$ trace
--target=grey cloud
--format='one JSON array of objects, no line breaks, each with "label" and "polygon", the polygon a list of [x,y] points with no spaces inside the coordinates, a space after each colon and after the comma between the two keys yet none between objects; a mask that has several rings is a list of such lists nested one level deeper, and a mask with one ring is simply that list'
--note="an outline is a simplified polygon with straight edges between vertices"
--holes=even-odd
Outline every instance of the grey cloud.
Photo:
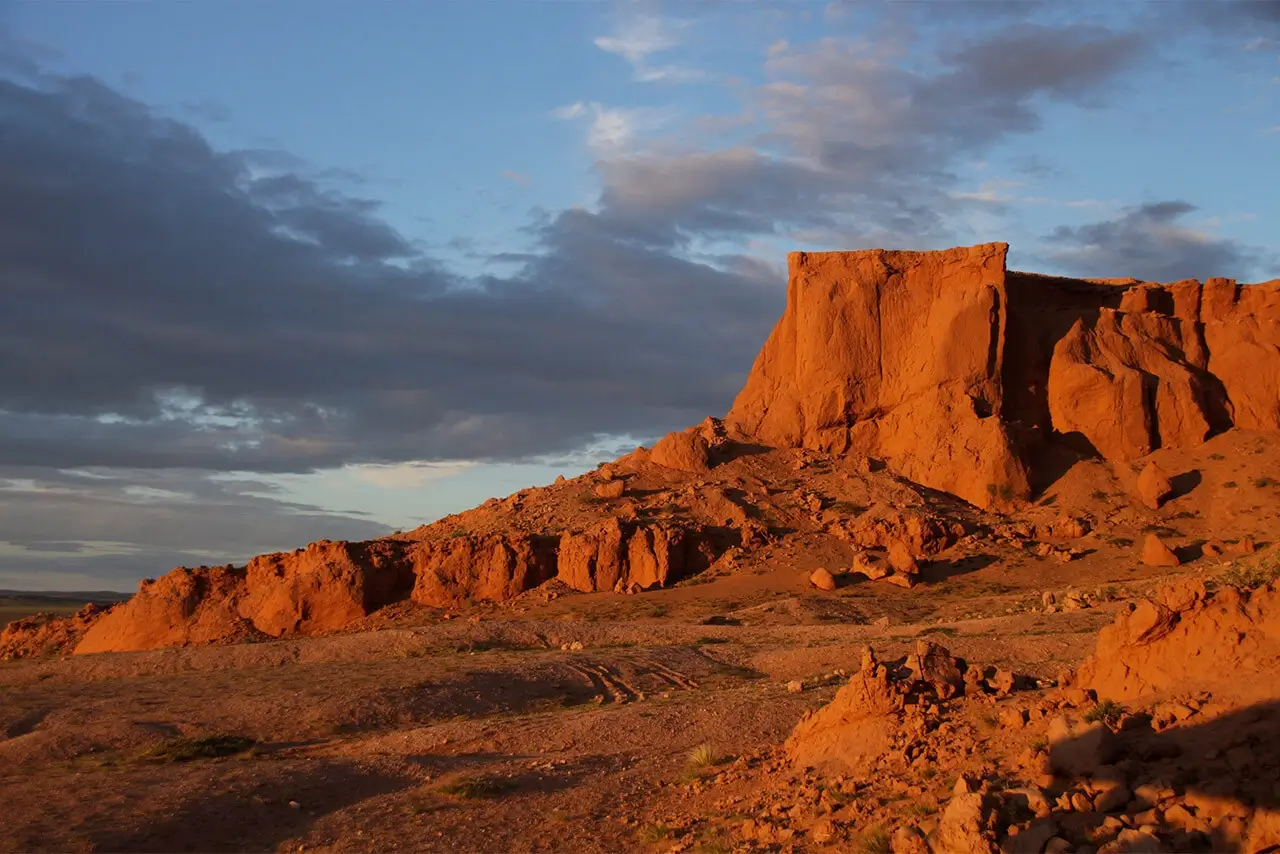
[{"label": "grey cloud", "polygon": [[323,537],[334,539],[365,539],[388,533],[389,527],[357,515],[336,513],[281,499],[275,486],[250,479],[212,480],[192,470],[92,470],[81,472],[53,471],[31,467],[0,468],[0,517],[5,520],[0,539],[29,553],[0,558],[0,587],[22,574],[38,572],[49,577],[54,586],[58,575],[91,575],[125,590],[144,574],[157,575],[179,564],[194,565],[241,562],[254,554],[289,548]]},{"label": "grey cloud", "polygon": [[[547,218],[532,228],[541,245],[514,277],[464,280],[449,274],[379,219],[376,204],[338,194],[285,155],[215,152],[192,128],[164,118],[88,78],[0,81],[0,233],[0,432],[0,461],[11,463],[301,471],[345,462],[462,457],[499,460],[567,450],[597,434],[630,430],[652,436],[724,407],[781,306],[781,285],[679,259],[670,227],[575,211]],[[194,401],[173,411],[173,398]]]},{"label": "grey cloud", "polygon": [[1048,235],[1046,259],[1060,267],[1063,272],[1096,277],[1132,277],[1152,281],[1165,281],[1222,276],[1247,280],[1256,276],[1267,259],[1263,252],[1228,239],[1220,238],[1183,222],[1184,218],[1196,210],[1195,206],[1180,200],[1168,200],[1129,208],[1118,218],[1074,227],[1061,226]]},{"label": "grey cloud", "polygon": [[1046,102],[1097,105],[1121,75],[1153,56],[1151,40],[1138,32],[1084,24],[974,26],[975,9],[969,8],[969,28],[960,30],[930,71],[903,62],[901,53],[917,38],[908,20],[894,22],[881,40],[827,38],[811,46],[777,51],[766,65],[770,82],[748,94],[745,115],[753,117],[757,134],[750,144],[717,149],[671,144],[605,157],[596,165],[604,184],[602,217],[656,247],[690,235],[715,239],[750,234],[817,233],[839,238],[846,246],[885,244],[941,245],[956,237],[950,222],[970,204],[950,193],[961,158],[980,156],[1011,137],[1038,129]]}]

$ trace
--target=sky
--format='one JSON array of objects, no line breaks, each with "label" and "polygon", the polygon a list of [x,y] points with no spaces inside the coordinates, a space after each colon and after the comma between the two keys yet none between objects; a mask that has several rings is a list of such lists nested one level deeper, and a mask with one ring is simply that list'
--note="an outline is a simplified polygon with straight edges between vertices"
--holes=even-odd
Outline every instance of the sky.
[{"label": "sky", "polygon": [[0,1],[0,589],[128,589],[175,566],[232,563],[320,538],[362,539],[413,526],[584,469],[727,408],[784,305],[786,252],[884,247],[916,250],[1006,240],[1014,269],[1164,280],[1221,275],[1254,282],[1280,274],[1280,2],[1041,3],[569,2],[338,2],[321,0],[65,3]]}]

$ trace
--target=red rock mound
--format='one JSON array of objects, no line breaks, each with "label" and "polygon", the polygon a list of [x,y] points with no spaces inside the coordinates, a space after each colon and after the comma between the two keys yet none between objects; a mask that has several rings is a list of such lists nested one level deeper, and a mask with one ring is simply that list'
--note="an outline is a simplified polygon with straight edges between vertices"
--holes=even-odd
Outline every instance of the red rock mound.
[{"label": "red rock mound", "polygon": [[[1271,585],[1246,593],[1228,585],[1210,595],[1202,582],[1190,581],[1173,585],[1117,616],[1115,622],[1100,632],[1095,653],[1080,666],[1075,682],[1081,687],[1094,690],[1100,698],[1118,700],[1148,699],[1178,693],[1190,694],[1203,690],[1244,703],[1267,697],[1272,690],[1271,675],[1280,663],[1280,591]],[[1253,678],[1251,674],[1267,674],[1265,679]]]},{"label": "red rock mound", "polygon": [[706,568],[729,543],[720,532],[667,523],[624,523],[611,517],[588,531],[552,536],[519,533],[445,537],[420,540],[388,539],[357,543],[322,541],[299,550],[256,557],[244,567],[178,568],[159,579],[144,581],[134,597],[109,609],[84,610],[74,618],[31,618],[14,622],[0,641],[0,655],[30,655],[72,647],[76,653],[138,650],[273,637],[314,635],[346,627],[390,604],[408,600],[434,607],[449,607],[468,601],[504,601],[557,576],[577,590],[639,591],[664,586]]},{"label": "red rock mound", "polygon": [[70,617],[41,613],[11,621],[0,633],[0,660],[6,660],[57,654],[72,650],[87,631],[102,614],[108,606],[90,603]]}]

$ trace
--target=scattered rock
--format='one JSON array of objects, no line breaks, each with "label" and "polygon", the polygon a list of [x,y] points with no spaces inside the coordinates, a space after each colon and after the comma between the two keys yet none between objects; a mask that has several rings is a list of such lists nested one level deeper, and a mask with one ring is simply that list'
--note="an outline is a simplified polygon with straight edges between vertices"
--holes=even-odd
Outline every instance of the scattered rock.
[{"label": "scattered rock", "polygon": [[836,589],[837,585],[834,577],[826,568],[817,568],[810,574],[809,579],[811,585],[819,590],[826,591],[832,591]]},{"label": "scattered rock", "polygon": [[621,497],[624,493],[625,489],[625,482],[619,479],[617,480],[610,480],[596,484],[593,489],[594,494],[598,497],[608,499]]},{"label": "scattered rock", "polygon": [[1181,561],[1174,552],[1155,533],[1147,533],[1144,539],[1142,554],[1142,561],[1145,565],[1160,567],[1175,567],[1180,565]]},{"label": "scattered rock", "polygon": [[1070,777],[1091,776],[1098,767],[1111,764],[1118,757],[1119,745],[1114,733],[1102,722],[1087,723],[1069,715],[1060,715],[1051,721],[1047,732],[1050,762],[1054,770]]},{"label": "scattered rock", "polygon": [[707,473],[710,469],[709,444],[698,428],[691,428],[682,432],[674,432],[666,435],[656,443],[649,456],[651,462],[664,467],[696,474]]},{"label": "scattered rock", "polygon": [[1165,501],[1174,491],[1169,477],[1158,467],[1154,461],[1149,461],[1137,480],[1137,489],[1140,500],[1148,507],[1154,510],[1160,508]]},{"label": "scattered rock", "polygon": [[870,580],[878,580],[887,577],[891,571],[887,564],[885,557],[879,553],[863,550],[854,555],[851,572],[862,574]]},{"label": "scattered rock", "polygon": [[894,539],[888,543],[888,563],[895,573],[902,575],[915,575],[920,571],[915,558],[907,544],[900,540]]}]

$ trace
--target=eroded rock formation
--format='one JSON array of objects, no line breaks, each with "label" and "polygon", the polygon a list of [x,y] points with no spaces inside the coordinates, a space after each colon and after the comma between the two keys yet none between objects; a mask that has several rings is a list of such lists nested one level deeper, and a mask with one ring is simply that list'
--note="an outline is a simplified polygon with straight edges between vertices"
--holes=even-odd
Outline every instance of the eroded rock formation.
[{"label": "eroded rock formation", "polygon": [[1129,461],[1161,448],[1191,446],[1228,427],[1280,430],[1280,280],[1250,286],[1219,278],[1162,285],[1129,280],[1077,280],[1006,271],[1006,244],[995,243],[935,252],[869,251],[791,254],[787,309],[761,352],[726,421],[730,429],[768,444],[856,452],[878,457],[903,476],[985,507],[1005,508],[1028,496],[1040,450],[1055,437],[1073,436],[1107,459]]},{"label": "eroded rock formation", "polygon": [[639,524],[608,518],[590,530],[554,536],[519,533],[460,536],[418,540],[386,539],[357,543],[321,541],[295,551],[258,556],[244,566],[178,568],[155,580],[145,580],[133,598],[107,609],[91,607],[72,617],[33,618],[15,622],[0,639],[0,655],[18,657],[73,649],[78,653],[140,650],[261,638],[315,635],[347,626],[387,605],[408,599],[432,607],[452,607],[468,601],[505,601],[556,576],[579,591],[639,591],[665,586],[706,568],[729,543],[730,532],[659,523]]},{"label": "eroded rock formation", "polygon": [[726,420],[730,427],[767,444],[856,452],[882,457],[904,476],[983,506],[1007,504],[1028,494],[1028,478],[1000,416],[1003,400],[1002,373],[1007,296],[1004,289],[1006,244],[989,244],[940,252],[844,252],[791,254],[787,310],[765,345]]}]

